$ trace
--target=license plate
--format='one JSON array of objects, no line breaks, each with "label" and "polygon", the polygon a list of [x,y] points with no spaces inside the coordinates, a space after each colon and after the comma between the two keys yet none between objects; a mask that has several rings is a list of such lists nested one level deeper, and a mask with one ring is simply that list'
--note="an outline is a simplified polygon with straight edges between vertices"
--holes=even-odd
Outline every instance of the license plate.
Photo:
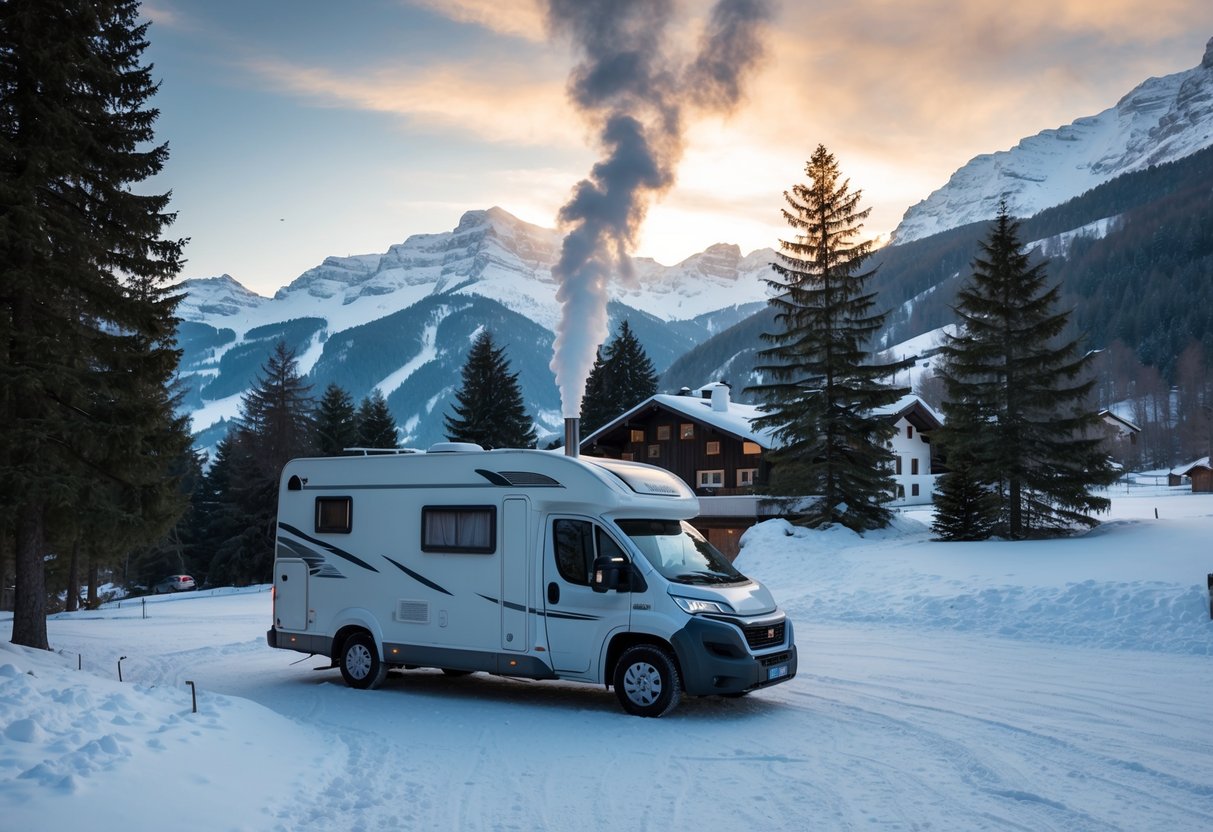
[{"label": "license plate", "polygon": [[772,680],[788,676],[789,667],[786,665],[780,665],[770,668],[768,672],[768,680]]}]

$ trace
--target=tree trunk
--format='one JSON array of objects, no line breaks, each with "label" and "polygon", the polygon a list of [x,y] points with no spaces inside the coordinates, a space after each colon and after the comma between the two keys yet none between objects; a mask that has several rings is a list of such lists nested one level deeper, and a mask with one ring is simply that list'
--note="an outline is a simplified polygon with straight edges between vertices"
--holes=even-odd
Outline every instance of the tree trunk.
[{"label": "tree trunk", "polygon": [[43,513],[43,507],[40,503],[23,505],[19,510],[16,526],[16,592],[13,624],[12,643],[34,648],[49,650],[49,643],[47,638]]},{"label": "tree trunk", "polygon": [[67,580],[67,588],[65,602],[65,611],[71,612],[79,609],[80,581],[79,562],[80,544],[78,535],[73,541],[69,564]]},{"label": "tree trunk", "polygon": [[99,571],[98,560],[91,546],[86,550],[88,590],[87,599],[87,605],[89,609],[96,609],[99,605],[99,597],[98,574]]}]

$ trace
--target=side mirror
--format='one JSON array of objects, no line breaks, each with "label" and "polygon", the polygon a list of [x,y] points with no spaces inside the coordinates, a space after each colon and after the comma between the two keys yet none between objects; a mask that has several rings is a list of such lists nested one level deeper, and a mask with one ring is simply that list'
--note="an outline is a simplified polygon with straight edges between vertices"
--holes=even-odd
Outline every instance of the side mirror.
[{"label": "side mirror", "polygon": [[625,557],[606,555],[602,555],[595,558],[590,584],[592,590],[599,593],[603,593],[611,590],[620,591],[626,591],[629,587],[630,564]]}]

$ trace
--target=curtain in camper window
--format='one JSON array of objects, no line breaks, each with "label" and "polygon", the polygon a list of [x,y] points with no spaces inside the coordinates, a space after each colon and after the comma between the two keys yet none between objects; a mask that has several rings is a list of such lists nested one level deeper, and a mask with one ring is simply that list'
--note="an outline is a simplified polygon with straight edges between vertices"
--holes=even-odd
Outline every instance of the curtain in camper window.
[{"label": "curtain in camper window", "polygon": [[491,553],[495,551],[495,507],[423,507],[422,550],[428,552],[480,553]]}]

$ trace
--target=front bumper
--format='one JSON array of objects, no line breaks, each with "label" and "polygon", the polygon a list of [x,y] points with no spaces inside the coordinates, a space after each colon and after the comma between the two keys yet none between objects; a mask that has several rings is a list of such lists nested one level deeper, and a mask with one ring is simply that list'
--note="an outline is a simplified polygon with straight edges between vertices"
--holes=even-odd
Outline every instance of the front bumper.
[{"label": "front bumper", "polygon": [[783,642],[757,653],[752,653],[738,624],[696,616],[670,639],[678,658],[685,692],[692,695],[736,694],[787,681],[795,676],[798,662],[791,622],[786,620]]}]

